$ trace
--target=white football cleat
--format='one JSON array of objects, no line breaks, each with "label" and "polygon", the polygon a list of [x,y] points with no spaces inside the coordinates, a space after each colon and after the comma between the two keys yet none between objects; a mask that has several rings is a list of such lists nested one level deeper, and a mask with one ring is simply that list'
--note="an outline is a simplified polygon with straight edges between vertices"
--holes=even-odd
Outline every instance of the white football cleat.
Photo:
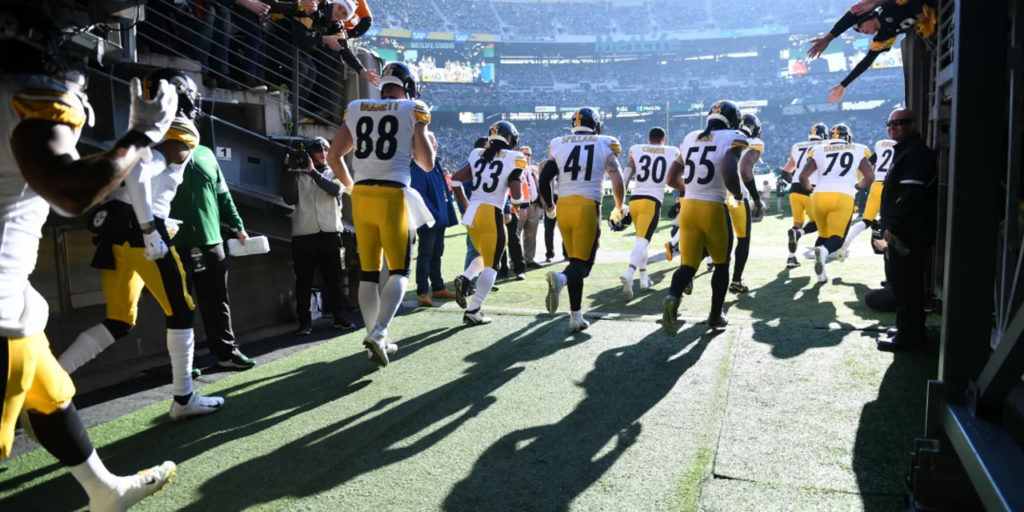
[{"label": "white football cleat", "polygon": [[211,414],[220,410],[224,403],[224,399],[220,397],[208,397],[199,395],[194,390],[187,403],[183,405],[172,399],[172,403],[169,415],[172,420],[176,421],[195,416]]},{"label": "white football cleat", "polygon": [[581,311],[575,312],[570,312],[570,332],[579,332],[584,330],[588,328],[590,324],[584,319]]},{"label": "white football cleat", "polygon": [[624,274],[620,277],[620,281],[622,285],[623,296],[625,301],[629,301],[633,299],[632,277],[628,277]]},{"label": "white football cleat", "polygon": [[642,290],[646,290],[653,286],[653,281],[647,276],[643,275],[638,278],[639,288]]},{"label": "white football cleat", "polygon": [[176,464],[170,461],[166,461],[159,465],[140,471],[135,475],[122,477],[118,477],[112,489],[100,496],[90,499],[89,508],[91,512],[123,512],[143,499],[160,491],[174,476],[176,472]]},{"label": "white football cleat", "polygon": [[548,288],[548,292],[545,301],[547,311],[551,314],[555,314],[558,309],[560,292],[566,283],[564,276],[555,271],[549,271],[546,277]]},{"label": "white football cleat", "polygon": [[382,330],[374,329],[371,333],[364,338],[363,345],[367,348],[369,357],[381,367],[385,367],[390,363],[388,355],[397,352],[397,345],[389,342],[386,330]]},{"label": "white football cleat", "polygon": [[826,273],[826,261],[828,254],[828,249],[823,246],[819,246],[814,250],[815,262],[815,272],[817,276],[818,283],[825,283],[828,281],[828,277]]}]

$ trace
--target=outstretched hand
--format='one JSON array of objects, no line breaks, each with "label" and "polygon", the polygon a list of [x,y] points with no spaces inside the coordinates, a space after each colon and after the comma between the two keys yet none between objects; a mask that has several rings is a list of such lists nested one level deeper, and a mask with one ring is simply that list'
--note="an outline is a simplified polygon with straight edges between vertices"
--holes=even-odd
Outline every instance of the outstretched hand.
[{"label": "outstretched hand", "polygon": [[827,100],[831,103],[836,103],[842,100],[845,93],[845,87],[841,85],[835,85],[829,89],[830,93]]}]

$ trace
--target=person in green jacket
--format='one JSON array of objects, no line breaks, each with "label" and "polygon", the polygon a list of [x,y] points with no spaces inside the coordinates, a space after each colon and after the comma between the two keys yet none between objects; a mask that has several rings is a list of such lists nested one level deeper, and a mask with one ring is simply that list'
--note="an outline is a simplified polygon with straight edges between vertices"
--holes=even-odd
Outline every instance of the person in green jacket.
[{"label": "person in green jacket", "polygon": [[248,237],[214,153],[210,148],[200,145],[194,150],[194,156],[186,167],[183,178],[172,203],[170,216],[182,222],[172,241],[178,249],[189,277],[190,287],[194,288],[210,349],[218,358],[219,367],[231,369],[249,369],[257,363],[239,350],[233,333],[227,285],[228,268],[221,233],[222,218],[243,245]]}]

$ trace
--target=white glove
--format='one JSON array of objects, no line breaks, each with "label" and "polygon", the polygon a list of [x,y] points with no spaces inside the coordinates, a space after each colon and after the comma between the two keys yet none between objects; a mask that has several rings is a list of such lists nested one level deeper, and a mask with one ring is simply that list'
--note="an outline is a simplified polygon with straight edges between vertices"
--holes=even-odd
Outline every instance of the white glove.
[{"label": "white glove", "polygon": [[154,261],[159,260],[167,254],[169,249],[163,240],[160,233],[155,229],[149,233],[143,232],[143,238],[145,243],[144,256],[147,260]]},{"label": "white glove", "polygon": [[544,213],[546,215],[548,219],[556,219],[556,207],[552,207]]},{"label": "white glove", "polygon": [[133,78],[130,83],[131,105],[130,109],[129,130],[137,131],[147,136],[154,144],[163,139],[175,116],[178,108],[178,97],[174,87],[164,80],[160,81],[156,97],[150,100],[144,99],[141,81],[137,78]]}]

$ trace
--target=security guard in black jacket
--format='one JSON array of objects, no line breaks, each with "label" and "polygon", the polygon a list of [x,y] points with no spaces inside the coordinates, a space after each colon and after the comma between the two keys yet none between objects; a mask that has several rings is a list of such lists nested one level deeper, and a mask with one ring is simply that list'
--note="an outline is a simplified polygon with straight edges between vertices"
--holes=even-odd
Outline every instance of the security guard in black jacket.
[{"label": "security guard in black jacket", "polygon": [[897,109],[891,113],[887,125],[888,135],[897,142],[892,166],[885,180],[881,199],[880,222],[886,243],[885,264],[886,279],[893,291],[897,304],[897,323],[895,332],[890,329],[891,337],[877,341],[878,350],[892,351],[918,348],[925,343],[925,272],[928,251],[934,241],[937,187],[937,170],[935,154],[924,142],[917,130],[914,114],[906,109]]}]

